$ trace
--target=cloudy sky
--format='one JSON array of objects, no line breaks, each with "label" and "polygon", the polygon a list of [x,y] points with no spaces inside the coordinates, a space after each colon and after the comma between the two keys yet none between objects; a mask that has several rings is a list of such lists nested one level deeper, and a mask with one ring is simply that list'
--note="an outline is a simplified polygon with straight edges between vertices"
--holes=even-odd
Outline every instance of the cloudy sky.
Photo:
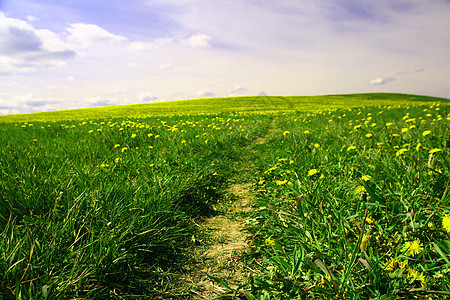
[{"label": "cloudy sky", "polygon": [[194,98],[242,95],[257,95],[262,91],[269,95],[307,95],[376,92],[401,92],[450,98],[450,0],[201,0],[0,0],[0,114],[7,114]]}]

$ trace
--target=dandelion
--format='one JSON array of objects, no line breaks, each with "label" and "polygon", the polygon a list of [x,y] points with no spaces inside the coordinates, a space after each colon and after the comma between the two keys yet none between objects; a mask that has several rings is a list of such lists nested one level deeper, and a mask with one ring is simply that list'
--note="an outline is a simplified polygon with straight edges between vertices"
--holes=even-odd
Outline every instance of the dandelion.
[{"label": "dandelion", "polygon": [[374,223],[373,219],[369,216],[365,218],[365,220],[369,225],[370,223],[370,225]]},{"label": "dandelion", "polygon": [[133,137],[133,139],[137,137],[137,135],[136,134],[132,134],[131,137],[132,139]]},{"label": "dandelion", "polygon": [[366,192],[366,190],[364,186],[360,186],[356,187],[353,191],[354,194],[360,194]]},{"label": "dandelion", "polygon": [[308,130],[306,130],[305,129],[304,134],[310,134],[310,131]]},{"label": "dandelion", "polygon": [[116,144],[115,146],[114,144],[114,148],[119,148],[120,146],[120,144]]},{"label": "dandelion", "polygon": [[357,148],[354,146],[349,146],[347,149],[347,151],[355,150]]},{"label": "dandelion", "polygon": [[399,259],[392,259],[385,265],[385,269],[389,271],[393,271],[398,268],[403,269],[405,269],[407,265],[407,262],[403,262],[398,260]]},{"label": "dandelion", "polygon": [[432,154],[442,151],[442,149],[436,148],[432,149],[429,151],[429,154]]},{"label": "dandelion", "polygon": [[318,173],[318,170],[316,169],[310,169],[308,172],[308,176],[312,176]]},{"label": "dandelion", "polygon": [[291,133],[288,131],[284,131],[283,134],[285,136]]},{"label": "dandelion", "polygon": [[431,134],[431,131],[429,130],[425,131],[421,134],[424,136],[428,136],[427,135]]},{"label": "dandelion", "polygon": [[320,148],[320,145],[317,143],[315,143],[314,146],[317,150],[318,149]]},{"label": "dandelion", "polygon": [[262,178],[260,178],[259,182],[258,180],[258,185],[263,185],[265,182],[266,181]]},{"label": "dandelion", "polygon": [[425,277],[423,273],[415,270],[411,268],[408,268],[408,274],[407,278],[410,279],[411,279],[412,282],[417,281],[419,281],[422,286],[424,286],[426,282],[426,281]]},{"label": "dandelion", "polygon": [[407,132],[409,129],[407,128],[402,128],[401,131],[403,133]]},{"label": "dandelion", "polygon": [[377,123],[373,123],[372,122],[371,127],[373,127],[377,126]]},{"label": "dandelion", "polygon": [[123,147],[121,150],[122,153],[128,150],[128,148],[127,147]]},{"label": "dandelion", "polygon": [[402,252],[406,252],[405,254],[408,256],[413,256],[417,255],[423,250],[423,246],[420,241],[416,240],[415,240],[411,242],[406,242],[402,249]]},{"label": "dandelion", "polygon": [[418,143],[416,147],[416,151],[419,151],[421,146],[421,143]]},{"label": "dandelion", "polygon": [[366,138],[370,138],[374,135],[370,133],[369,133],[365,135]]},{"label": "dandelion", "polygon": [[409,129],[413,129],[416,128],[416,125],[413,125],[409,126]]},{"label": "dandelion", "polygon": [[386,123],[386,127],[389,127],[393,125],[393,123]]},{"label": "dandelion", "polygon": [[372,177],[369,175],[363,175],[361,178],[361,180],[366,182],[370,180]]},{"label": "dandelion", "polygon": [[275,244],[275,240],[271,238],[267,238],[265,241],[265,244],[269,246],[270,246]]},{"label": "dandelion", "polygon": [[396,153],[396,156],[399,156],[403,154],[403,153],[408,151],[408,149],[402,148],[403,149],[399,149]]},{"label": "dandelion", "polygon": [[445,215],[442,219],[442,225],[443,229],[447,231],[449,234],[450,232],[450,215]]},{"label": "dandelion", "polygon": [[282,185],[286,185],[284,184],[288,183],[288,180],[281,180],[283,181],[277,180],[276,183],[276,185],[281,186]]},{"label": "dandelion", "polygon": [[120,158],[115,158],[114,161],[116,164],[120,162],[121,161],[123,160]]}]

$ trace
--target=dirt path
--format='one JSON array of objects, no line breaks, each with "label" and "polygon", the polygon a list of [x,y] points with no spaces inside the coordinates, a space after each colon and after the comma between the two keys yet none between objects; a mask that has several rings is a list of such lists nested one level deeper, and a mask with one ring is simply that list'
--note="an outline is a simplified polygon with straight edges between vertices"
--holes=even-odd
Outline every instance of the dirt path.
[{"label": "dirt path", "polygon": [[250,189],[251,185],[247,183],[243,184],[235,183],[228,188],[228,192],[236,199],[231,204],[226,207],[226,211],[223,211],[225,205],[219,208],[219,215],[206,219],[202,225],[210,234],[211,245],[198,254],[199,260],[193,265],[191,274],[187,278],[192,284],[191,292],[194,296],[193,299],[213,299],[220,295],[231,294],[234,292],[221,285],[217,279],[224,280],[231,289],[236,289],[245,281],[245,277],[249,270],[245,270],[245,265],[241,260],[248,245],[249,234],[244,231],[245,227],[245,213],[249,210],[252,197]]},{"label": "dirt path", "polygon": [[[227,190],[232,199],[231,203],[223,203],[214,208],[219,214],[205,220],[201,225],[208,233],[211,241],[209,246],[204,249],[198,249],[195,254],[196,262],[190,267],[190,271],[185,280],[191,284],[190,291],[194,299],[213,299],[224,295],[241,297],[244,295],[234,294],[245,281],[246,277],[253,271],[248,268],[243,260],[246,251],[252,238],[245,230],[246,217],[250,209],[253,196],[250,180],[246,178],[254,167],[253,163],[255,152],[254,147],[265,143],[268,138],[274,131],[272,122],[269,127],[268,132],[243,150],[243,162],[237,173],[242,175],[237,175],[234,183],[229,186]],[[224,282],[229,288],[224,287]]]}]

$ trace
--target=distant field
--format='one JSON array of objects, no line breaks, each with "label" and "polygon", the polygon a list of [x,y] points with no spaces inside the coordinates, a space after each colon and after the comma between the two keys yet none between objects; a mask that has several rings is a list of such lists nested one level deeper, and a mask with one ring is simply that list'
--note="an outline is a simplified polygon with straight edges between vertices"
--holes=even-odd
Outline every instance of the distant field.
[{"label": "distant field", "polygon": [[252,186],[255,196],[252,210],[246,213],[247,229],[252,237],[247,254],[242,260],[251,274],[239,287],[228,287],[226,278],[213,279],[230,293],[225,299],[433,299],[448,299],[450,295],[450,113],[449,100],[422,96],[397,94],[355,94],[350,95],[274,97],[270,96],[203,99],[7,116],[0,116],[0,278],[0,299],[193,299],[192,287],[183,281],[195,249],[208,243],[208,233],[199,226],[204,218],[214,214],[213,205],[231,200],[226,188],[233,182]]},{"label": "distant field", "polygon": [[69,120],[87,120],[107,118],[122,118],[126,117],[143,118],[149,117],[197,115],[201,114],[236,113],[267,113],[285,111],[316,111],[331,108],[343,108],[382,105],[400,105],[407,104],[412,102],[416,104],[427,103],[435,101],[450,103],[449,99],[404,94],[382,93],[370,93],[368,94],[332,95],[312,96],[261,96],[214,98],[184,100],[143,104],[104,107],[26,114],[0,116],[0,123],[27,122],[49,122]]}]

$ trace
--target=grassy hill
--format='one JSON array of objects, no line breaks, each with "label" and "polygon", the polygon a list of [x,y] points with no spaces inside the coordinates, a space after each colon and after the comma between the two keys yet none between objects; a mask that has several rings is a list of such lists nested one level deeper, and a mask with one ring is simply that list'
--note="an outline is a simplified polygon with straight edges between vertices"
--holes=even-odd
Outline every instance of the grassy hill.
[{"label": "grassy hill", "polygon": [[142,104],[111,106],[59,111],[0,116],[0,123],[35,122],[78,120],[87,120],[107,118],[113,118],[134,117],[139,118],[169,116],[179,116],[239,112],[252,113],[264,113],[288,111],[316,111],[331,108],[342,108],[381,105],[405,104],[413,102],[419,104],[439,101],[448,104],[449,99],[406,94],[388,93],[366,93],[364,94],[332,95],[308,96],[260,96],[238,97],[208,98]]}]

